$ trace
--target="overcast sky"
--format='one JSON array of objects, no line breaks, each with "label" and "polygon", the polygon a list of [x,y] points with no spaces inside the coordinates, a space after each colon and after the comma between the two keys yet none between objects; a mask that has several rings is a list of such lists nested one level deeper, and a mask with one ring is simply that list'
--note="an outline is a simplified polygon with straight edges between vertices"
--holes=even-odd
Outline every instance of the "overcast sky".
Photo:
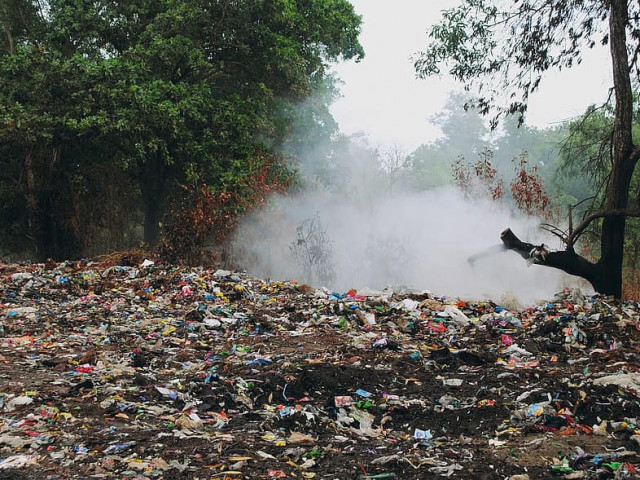
[{"label": "overcast sky", "polygon": [[[416,79],[410,56],[424,48],[428,41],[427,32],[430,26],[438,20],[440,11],[456,4],[454,0],[351,0],[356,12],[364,17],[360,40],[365,50],[365,59],[359,63],[347,62],[334,67],[344,83],[341,88],[343,97],[333,105],[332,112],[344,134],[366,132],[374,145],[388,146],[399,145],[408,153],[420,145],[435,140],[439,134],[438,129],[430,124],[429,119],[444,106],[449,92],[462,89],[459,85],[443,78]],[[603,50],[586,58],[582,65],[572,70],[550,75],[543,83],[540,91],[530,101],[527,123],[539,127],[562,121],[582,113],[588,105],[600,102],[606,98],[610,80],[607,52]]]}]

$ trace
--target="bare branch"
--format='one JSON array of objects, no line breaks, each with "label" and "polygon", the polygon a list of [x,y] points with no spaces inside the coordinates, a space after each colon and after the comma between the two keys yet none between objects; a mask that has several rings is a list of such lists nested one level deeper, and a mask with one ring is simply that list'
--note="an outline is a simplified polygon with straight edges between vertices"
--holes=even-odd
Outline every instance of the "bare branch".
[{"label": "bare branch", "polygon": [[590,225],[590,223],[599,218],[618,216],[631,217],[640,217],[640,209],[636,210],[620,209],[622,210],[599,211],[591,214],[584,218],[578,226],[574,230],[571,236],[567,239],[572,246],[582,234],[586,228]]},{"label": "bare branch", "polygon": [[599,265],[591,262],[578,254],[572,249],[568,249],[564,251],[550,251],[544,244],[540,245],[536,245],[522,241],[508,228],[501,233],[501,239],[505,248],[516,252],[529,263],[559,269],[569,274],[578,276],[585,279],[591,283],[596,290],[599,290],[601,285],[601,273]]},{"label": "bare branch", "polygon": [[559,238],[565,245],[569,236],[566,231],[561,230],[559,227],[546,223],[540,224],[540,228]]}]

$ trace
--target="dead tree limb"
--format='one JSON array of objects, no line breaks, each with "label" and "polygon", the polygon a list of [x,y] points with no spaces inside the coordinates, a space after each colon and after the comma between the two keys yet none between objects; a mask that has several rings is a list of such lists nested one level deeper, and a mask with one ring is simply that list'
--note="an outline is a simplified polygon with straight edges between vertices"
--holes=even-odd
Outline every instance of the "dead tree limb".
[{"label": "dead tree limb", "polygon": [[504,245],[500,244],[501,245],[496,245],[476,254],[473,255],[467,258],[467,262],[472,266],[474,265],[476,261],[482,258],[492,256],[497,253],[504,252],[507,250]]},{"label": "dead tree limb", "polygon": [[583,278],[590,282],[596,291],[600,291],[602,279],[601,269],[598,263],[594,263],[579,255],[572,248],[562,251],[550,251],[545,244],[537,245],[521,241],[508,227],[501,234],[501,239],[505,248],[516,252],[530,264],[540,265],[558,269],[570,274]]}]

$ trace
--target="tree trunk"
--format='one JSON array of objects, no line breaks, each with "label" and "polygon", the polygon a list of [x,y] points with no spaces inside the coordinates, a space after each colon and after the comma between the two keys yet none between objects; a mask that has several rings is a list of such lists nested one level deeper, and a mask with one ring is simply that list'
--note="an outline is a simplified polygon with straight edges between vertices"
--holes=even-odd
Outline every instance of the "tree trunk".
[{"label": "tree trunk", "polygon": [[148,246],[153,247],[157,245],[160,237],[160,228],[161,210],[159,206],[159,200],[155,197],[151,195],[144,195],[144,229],[143,240]]},{"label": "tree trunk", "polygon": [[39,233],[38,237],[39,251],[39,260],[44,261],[48,258],[60,260],[67,256],[65,252],[60,251],[58,223],[54,220],[57,213],[54,209],[55,200],[50,184],[45,187],[41,187],[39,193],[39,208],[38,225]]},{"label": "tree trunk", "polygon": [[[626,224],[626,216],[610,216],[603,219],[601,235],[601,250],[600,259],[598,263],[601,273],[602,281],[598,292],[611,295],[621,299],[622,291],[622,274],[624,255],[624,243]],[[629,189],[629,180],[619,179],[615,184],[612,179],[608,189],[628,193]],[[626,195],[625,201],[617,200],[615,208],[626,208]]]},{"label": "tree trunk", "polygon": [[[615,97],[615,106],[612,145],[612,169],[606,191],[604,211],[623,210],[627,207],[631,179],[637,160],[632,139],[632,127],[633,97],[628,63],[626,33],[626,27],[628,20],[628,9],[627,0],[611,0],[609,20],[610,40],[610,51],[612,62]],[[601,270],[601,284],[599,292],[620,298],[622,293],[622,272],[626,218],[622,216],[609,216],[604,218],[602,225],[600,259],[598,263]]]},{"label": "tree trunk", "polygon": [[8,22],[4,21],[3,24],[4,27],[8,45],[8,54],[10,55],[14,55],[15,53],[15,42],[13,36],[11,32],[10,26]]},{"label": "tree trunk", "polygon": [[151,165],[146,165],[143,174],[141,185],[144,208],[144,231],[143,238],[145,243],[151,247],[155,247],[159,241],[161,232],[160,224],[164,211],[167,195],[167,167],[163,164],[161,160],[157,160]]},{"label": "tree trunk", "polygon": [[25,164],[26,190],[25,197],[27,209],[27,220],[28,234],[35,250],[36,255],[40,255],[40,247],[38,239],[40,234],[39,231],[38,216],[38,201],[36,193],[36,188],[35,171],[33,161],[32,152],[30,151],[25,154]]},{"label": "tree trunk", "polygon": [[61,191],[60,180],[56,174],[61,159],[62,147],[53,147],[51,157],[48,163],[39,152],[27,151],[24,164],[26,184],[25,196],[27,212],[28,236],[32,242],[36,260],[43,261],[49,258],[63,259],[75,254],[78,242],[67,223],[66,211],[60,206],[67,203],[68,199],[61,203],[59,198]]}]

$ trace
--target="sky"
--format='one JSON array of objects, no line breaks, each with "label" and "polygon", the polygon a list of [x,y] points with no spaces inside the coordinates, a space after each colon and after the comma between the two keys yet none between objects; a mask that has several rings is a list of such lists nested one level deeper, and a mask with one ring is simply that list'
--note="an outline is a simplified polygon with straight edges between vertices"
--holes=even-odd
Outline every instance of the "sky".
[{"label": "sky", "polygon": [[[372,144],[385,147],[398,146],[408,153],[422,144],[436,140],[440,133],[437,127],[430,124],[429,119],[442,109],[450,92],[463,90],[460,85],[445,78],[416,79],[411,56],[425,47],[428,42],[427,33],[431,25],[438,21],[441,11],[459,3],[454,0],[351,0],[356,12],[364,18],[360,41],[365,51],[365,59],[358,63],[351,61],[338,64],[334,68],[343,82],[341,88],[342,96],[331,108],[342,132],[348,135],[360,132],[366,133]],[[527,120],[528,124],[541,128],[563,121],[581,114],[590,105],[602,102],[607,97],[607,90],[611,82],[606,48],[591,54],[582,64],[570,70],[551,74],[542,82],[540,91],[531,98]]]}]

